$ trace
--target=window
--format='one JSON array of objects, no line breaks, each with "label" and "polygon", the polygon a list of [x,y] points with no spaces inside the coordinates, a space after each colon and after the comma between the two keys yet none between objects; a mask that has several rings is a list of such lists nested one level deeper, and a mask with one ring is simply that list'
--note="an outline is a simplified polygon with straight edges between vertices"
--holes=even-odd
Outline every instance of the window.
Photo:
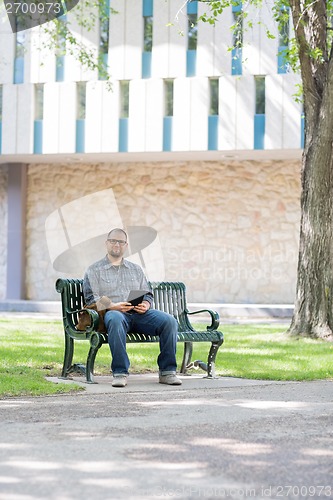
[{"label": "window", "polygon": [[233,11],[233,47],[234,49],[239,48],[241,48],[243,43],[243,19],[242,10],[240,9],[236,11]]},{"label": "window", "polygon": [[43,116],[44,98],[44,84],[35,84],[35,120],[43,120]]},{"label": "window", "polygon": [[86,116],[86,82],[77,82],[77,119],[80,120],[84,120]]},{"label": "window", "polygon": [[209,114],[212,115],[218,115],[219,113],[219,81],[217,78],[213,78],[209,80],[210,86],[210,109]]},{"label": "window", "polygon": [[100,18],[99,33],[100,43],[99,41],[100,49],[100,54],[108,54],[109,44],[109,7],[108,2],[103,1],[100,7]]},{"label": "window", "polygon": [[232,10],[233,21],[232,30],[232,50],[231,54],[232,56],[231,71],[232,75],[242,75],[242,56],[243,34],[243,19],[242,2],[239,1],[232,4]]},{"label": "window", "polygon": [[24,50],[25,40],[25,32],[21,32],[23,31],[16,33],[16,37],[15,56],[17,58],[23,58],[24,56],[25,48]]},{"label": "window", "polygon": [[255,76],[255,91],[256,95],[255,106],[255,114],[265,114],[265,76]]},{"label": "window", "polygon": [[99,57],[98,80],[106,80],[108,76],[108,62],[109,40],[109,17],[110,9],[109,0],[101,0],[99,4]]},{"label": "window", "polygon": [[258,150],[260,149],[264,149],[265,141],[265,76],[260,75],[255,77],[255,103],[254,126],[254,149]]},{"label": "window", "polygon": [[128,118],[129,114],[129,81],[120,81],[120,118]]},{"label": "window", "polygon": [[2,121],[2,116],[3,100],[3,87],[4,86],[0,85],[0,121]]},{"label": "window", "polygon": [[287,47],[289,43],[289,8],[288,8],[284,6],[280,10],[278,20],[279,43],[279,47]]},{"label": "window", "polygon": [[142,63],[142,78],[150,78],[151,76],[152,55],[153,39],[153,0],[143,0],[142,6],[143,24],[143,40]]},{"label": "window", "polygon": [[144,52],[151,52],[152,50],[153,36],[153,17],[151,16],[145,16],[144,19]]},{"label": "window", "polygon": [[188,14],[188,50],[196,50],[197,48],[197,14]]},{"label": "window", "polygon": [[15,39],[15,49],[14,72],[14,78],[13,80],[15,84],[19,84],[24,82],[24,69],[25,37],[25,32],[16,32]]},{"label": "window", "polygon": [[55,54],[57,58],[60,57],[64,56],[66,53],[66,16],[63,16],[58,19],[58,23],[56,25],[57,32],[56,35],[56,45]]},{"label": "window", "polygon": [[173,116],[173,80],[165,80],[164,83],[164,101],[165,105],[164,116]]}]

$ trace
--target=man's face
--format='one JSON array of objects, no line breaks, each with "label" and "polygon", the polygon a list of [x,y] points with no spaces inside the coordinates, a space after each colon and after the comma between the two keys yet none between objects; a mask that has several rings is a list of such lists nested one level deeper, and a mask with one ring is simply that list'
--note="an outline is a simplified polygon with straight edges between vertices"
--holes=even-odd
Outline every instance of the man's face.
[{"label": "man's face", "polygon": [[126,237],[124,233],[120,231],[113,231],[109,236],[106,242],[107,251],[109,255],[115,258],[123,256],[127,248],[127,244]]}]

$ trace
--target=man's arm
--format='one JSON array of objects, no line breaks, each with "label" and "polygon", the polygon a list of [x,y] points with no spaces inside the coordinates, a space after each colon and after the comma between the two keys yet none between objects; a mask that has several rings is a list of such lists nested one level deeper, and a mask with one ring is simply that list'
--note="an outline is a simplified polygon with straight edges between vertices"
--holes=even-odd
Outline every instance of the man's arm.
[{"label": "man's arm", "polygon": [[101,299],[99,292],[99,284],[95,274],[92,269],[89,268],[86,272],[84,276],[83,283],[83,293],[86,305],[90,305],[97,302]]}]

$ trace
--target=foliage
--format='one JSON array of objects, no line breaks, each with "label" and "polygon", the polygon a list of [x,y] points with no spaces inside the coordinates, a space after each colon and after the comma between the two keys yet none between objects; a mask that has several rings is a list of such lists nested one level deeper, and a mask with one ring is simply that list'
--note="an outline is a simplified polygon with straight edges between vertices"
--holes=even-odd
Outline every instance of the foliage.
[{"label": "foliage", "polygon": [[[100,79],[105,80],[109,83],[110,79],[110,75],[104,59],[103,54],[107,54],[109,41],[108,36],[109,18],[111,14],[117,14],[117,11],[109,6],[109,0],[80,0],[76,7],[70,12],[70,16],[65,15],[41,26],[43,42],[41,48],[53,51],[59,56],[67,54],[73,56],[86,70],[97,71]],[[79,35],[76,31],[75,24],[81,29],[89,33],[98,29],[100,38],[100,45],[98,49],[89,46]]]}]

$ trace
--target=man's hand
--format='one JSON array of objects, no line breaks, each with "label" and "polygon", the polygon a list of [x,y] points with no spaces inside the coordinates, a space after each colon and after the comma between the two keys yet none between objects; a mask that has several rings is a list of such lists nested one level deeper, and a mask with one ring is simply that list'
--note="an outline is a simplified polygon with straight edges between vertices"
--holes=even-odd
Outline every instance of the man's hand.
[{"label": "man's hand", "polygon": [[140,314],[144,314],[150,307],[150,303],[148,301],[144,301],[134,307],[134,311]]},{"label": "man's hand", "polygon": [[119,302],[117,303],[112,303],[108,310],[115,310],[119,311],[123,313],[128,312],[134,308],[134,307],[131,303],[127,302]]}]

